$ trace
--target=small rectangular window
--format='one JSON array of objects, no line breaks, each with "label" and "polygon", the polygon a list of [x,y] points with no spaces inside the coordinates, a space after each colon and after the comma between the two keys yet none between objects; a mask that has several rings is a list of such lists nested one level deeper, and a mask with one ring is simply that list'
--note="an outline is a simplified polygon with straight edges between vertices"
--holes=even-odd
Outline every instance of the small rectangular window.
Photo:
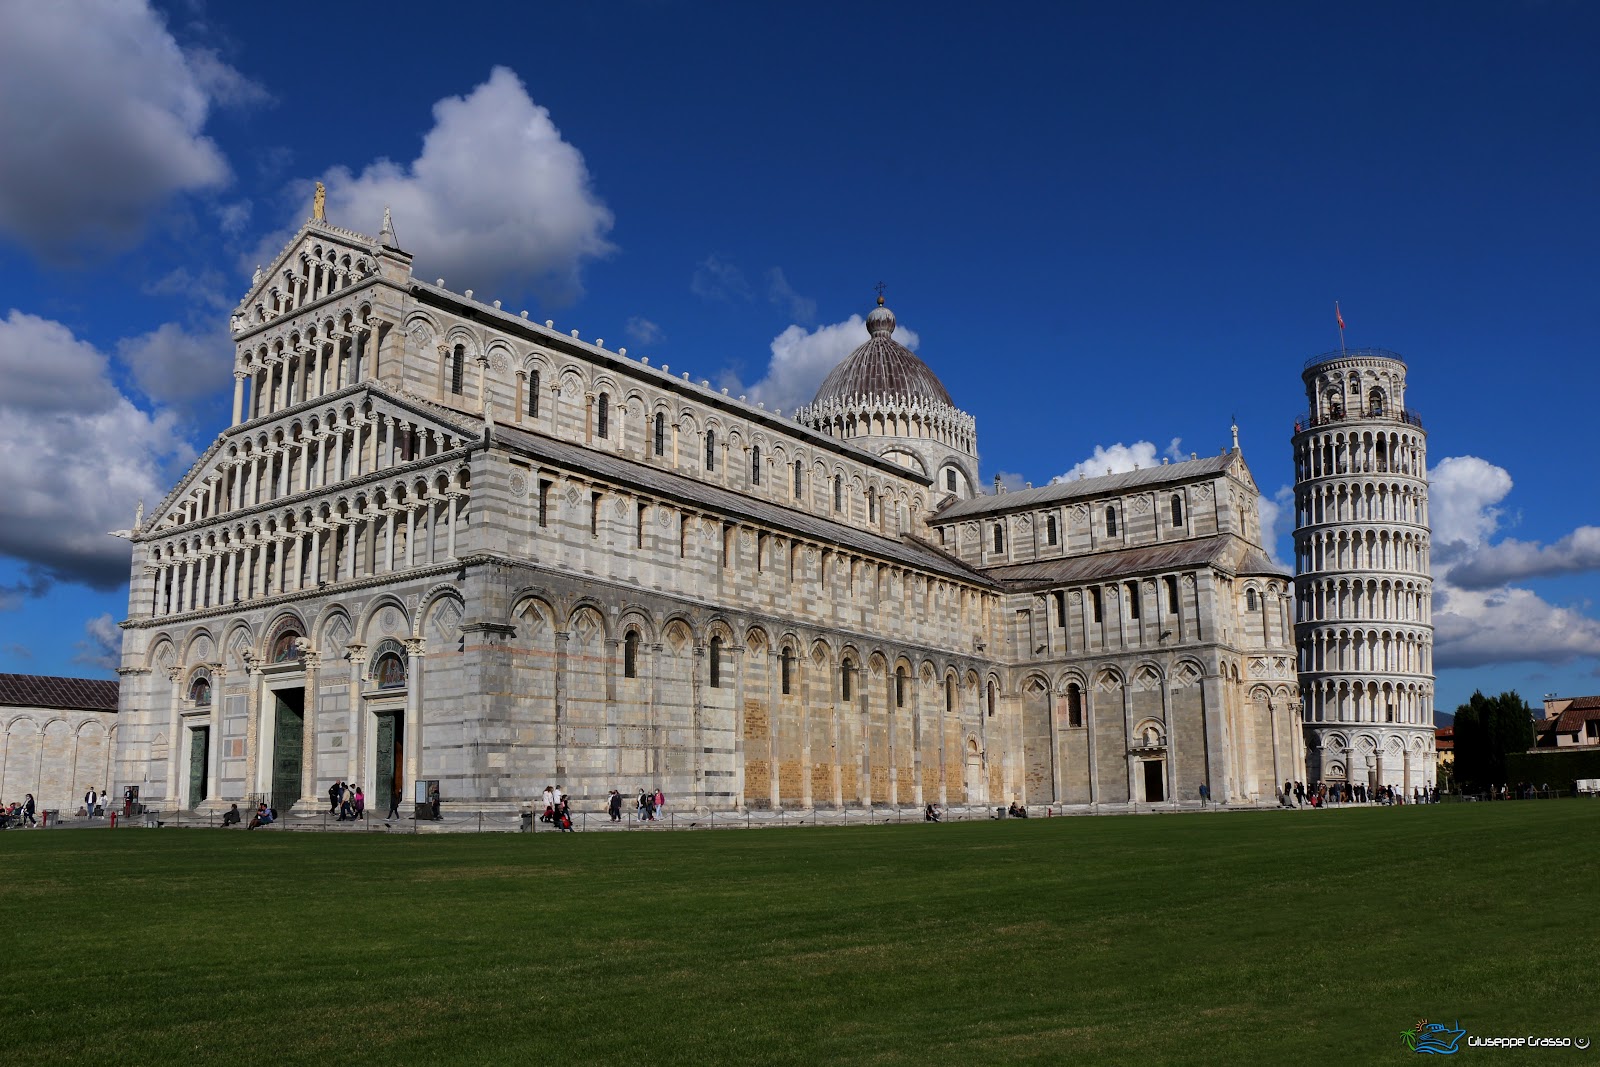
[{"label": "small rectangular window", "polygon": [[540,479],[539,484],[538,511],[538,523],[541,528],[548,526],[548,513],[549,497],[552,484],[550,480]]},{"label": "small rectangular window", "polygon": [[636,525],[636,548],[644,548],[646,526],[648,510],[648,505],[642,503],[637,506]]},{"label": "small rectangular window", "polygon": [[591,536],[597,536],[601,509],[602,494],[597,491],[591,492]]}]

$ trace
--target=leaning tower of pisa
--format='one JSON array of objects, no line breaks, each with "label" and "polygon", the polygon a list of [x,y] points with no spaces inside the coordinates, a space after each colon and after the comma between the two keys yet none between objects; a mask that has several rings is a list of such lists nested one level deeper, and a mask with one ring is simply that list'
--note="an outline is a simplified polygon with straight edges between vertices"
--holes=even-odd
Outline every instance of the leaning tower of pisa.
[{"label": "leaning tower of pisa", "polygon": [[1370,348],[1327,353],[1307,361],[1302,374],[1310,407],[1294,426],[1296,635],[1310,781],[1399,787],[1407,795],[1434,782],[1431,590],[1425,436],[1420,417],[1405,404],[1406,365],[1398,353]]}]

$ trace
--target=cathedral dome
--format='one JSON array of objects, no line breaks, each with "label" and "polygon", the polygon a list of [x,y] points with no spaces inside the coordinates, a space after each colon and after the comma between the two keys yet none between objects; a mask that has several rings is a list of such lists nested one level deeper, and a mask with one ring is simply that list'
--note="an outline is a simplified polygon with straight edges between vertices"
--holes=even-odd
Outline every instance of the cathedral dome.
[{"label": "cathedral dome", "polygon": [[900,396],[912,400],[930,400],[954,407],[951,396],[932,370],[918,357],[892,338],[897,323],[894,314],[884,305],[880,296],[878,305],[865,320],[870,337],[829,373],[821,385],[812,404],[817,407],[831,400],[847,402],[858,397],[879,396]]}]

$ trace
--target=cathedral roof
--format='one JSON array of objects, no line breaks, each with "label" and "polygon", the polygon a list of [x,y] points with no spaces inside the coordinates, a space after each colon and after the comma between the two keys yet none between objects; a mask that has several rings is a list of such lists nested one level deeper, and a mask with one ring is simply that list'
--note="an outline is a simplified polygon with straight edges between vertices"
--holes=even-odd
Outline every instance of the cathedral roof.
[{"label": "cathedral roof", "polygon": [[1235,453],[1227,452],[1219,455],[1148,467],[1122,473],[1055,483],[1025,490],[978,496],[968,500],[954,501],[938,512],[934,522],[1062,502],[1078,498],[1181,481],[1196,477],[1212,476],[1227,471],[1237,458]]},{"label": "cathedral roof", "polygon": [[909,400],[932,400],[951,407],[955,406],[951,396],[935,374],[921,359],[892,338],[897,323],[894,315],[883,303],[880,295],[879,304],[868,316],[866,322],[869,338],[828,374],[811,403],[815,406],[833,400],[847,402],[859,397],[903,397]]},{"label": "cathedral roof", "polygon": [[985,568],[988,575],[1015,591],[1077,583],[1102,581],[1150,572],[1210,565],[1236,575],[1288,576],[1287,570],[1272,563],[1257,549],[1231,535],[1221,534],[1201,538],[1115,550],[1053,560]]}]

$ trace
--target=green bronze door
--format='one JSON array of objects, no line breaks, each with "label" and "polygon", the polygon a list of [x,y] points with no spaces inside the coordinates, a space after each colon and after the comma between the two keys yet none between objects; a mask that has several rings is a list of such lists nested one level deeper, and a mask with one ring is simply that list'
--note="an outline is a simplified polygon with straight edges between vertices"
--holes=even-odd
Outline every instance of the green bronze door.
[{"label": "green bronze door", "polygon": [[401,761],[403,757],[403,740],[402,713],[395,712],[377,714],[374,795],[371,801],[374,805],[382,803],[384,813],[389,810],[395,790],[402,787]]},{"label": "green bronze door", "polygon": [[188,807],[192,809],[197,808],[207,797],[207,772],[209,737],[209,727],[197,727],[190,730],[189,791]]},{"label": "green bronze door", "polygon": [[300,690],[275,692],[276,711],[273,754],[272,805],[281,812],[286,810],[301,796],[302,782],[303,734],[304,723],[302,707],[303,695]]}]

